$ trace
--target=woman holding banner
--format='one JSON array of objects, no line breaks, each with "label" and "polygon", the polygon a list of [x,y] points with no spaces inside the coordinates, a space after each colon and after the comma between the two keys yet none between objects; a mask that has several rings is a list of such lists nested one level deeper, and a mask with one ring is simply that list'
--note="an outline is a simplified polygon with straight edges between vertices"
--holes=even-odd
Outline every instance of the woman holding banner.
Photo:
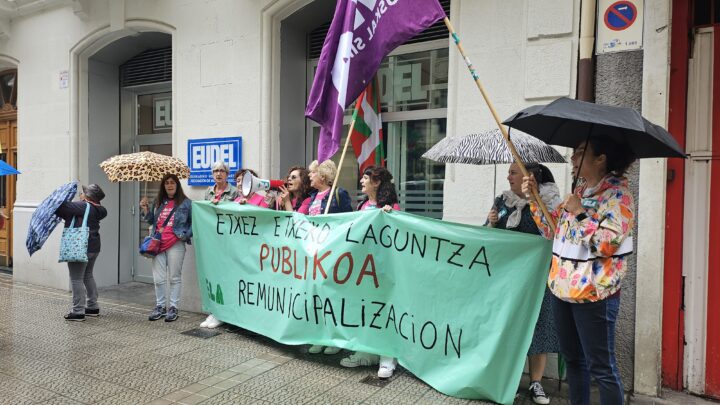
[{"label": "woman holding banner", "polygon": [[[149,321],[156,321],[165,316],[165,322],[171,322],[177,320],[179,303],[181,292],[181,274],[186,248],[186,243],[190,243],[192,232],[191,200],[185,196],[178,177],[174,174],[166,174],[161,181],[161,186],[155,201],[150,210],[146,196],[140,202],[140,206],[144,219],[160,232],[161,236],[159,253],[152,260],[152,266],[156,300],[156,306],[148,317]],[[169,307],[166,308],[166,296],[169,284]]]},{"label": "woman holding banner", "polygon": [[[227,182],[229,171],[228,165],[224,161],[220,161],[213,163],[212,168],[213,180],[215,181],[215,185],[209,187],[205,192],[204,199],[211,202],[213,204],[217,204],[224,201],[234,201],[238,196],[238,192],[237,188]],[[223,322],[216,318],[213,314],[209,314],[205,321],[200,324],[200,327],[215,328],[223,324]]]},{"label": "woman holding banner", "polygon": [[[311,216],[324,214],[330,196],[330,192],[332,185],[337,173],[337,168],[334,162],[329,159],[321,163],[314,161],[309,165],[309,171],[310,185],[318,191],[311,195],[307,214]],[[347,191],[338,186],[330,204],[329,213],[352,212],[351,199]],[[337,347],[317,345],[313,345],[309,348],[308,353],[313,354],[323,353],[329,355],[337,354],[341,349]]]},{"label": "woman holding banner", "polygon": [[[393,183],[392,182],[393,176],[386,168],[378,166],[372,166],[366,168],[360,181],[362,189],[361,190],[365,195],[363,199],[358,206],[358,211],[380,208],[385,212],[389,212],[393,210],[400,210],[398,197]],[[356,352],[341,360],[340,364],[345,367],[351,367],[368,366],[379,364],[378,373],[378,377],[384,379],[392,376],[397,365],[397,359],[387,356],[379,356],[375,354],[360,352]]]},{"label": "woman holding banner", "polygon": [[[327,160],[321,163],[314,161],[310,164],[309,169],[310,186],[318,190],[310,195],[309,215],[315,215],[324,214],[328,201],[331,188],[337,172],[336,164],[332,160]],[[348,192],[342,188],[338,187],[331,201],[328,213],[353,212],[351,199]]]},{"label": "woman holding banner", "polygon": [[310,185],[310,179],[306,168],[299,166],[295,166],[289,169],[286,181],[286,187],[281,187],[277,203],[281,210],[298,212],[304,214],[308,214],[310,203],[310,192],[312,189]]},{"label": "woman holding banner", "polygon": [[215,184],[207,189],[204,196],[204,200],[210,201],[214,204],[224,201],[232,201],[238,197],[238,191],[236,187],[228,183],[229,169],[228,165],[225,162],[219,161],[212,164],[212,173]]},{"label": "woman holding banner", "polygon": [[[540,231],[534,221],[528,201],[522,191],[522,174],[517,164],[513,164],[509,167],[507,179],[511,188],[497,197],[488,215],[486,225],[490,227],[538,235]],[[558,339],[554,329],[554,320],[551,306],[552,294],[546,286],[539,316],[535,326],[533,337],[528,353],[528,358],[531,381],[529,388],[530,396],[536,404],[548,404],[550,401],[541,384],[541,380],[544,373],[548,353],[555,353],[559,351]],[[534,175],[540,185],[539,195],[551,211],[561,203],[559,190],[549,169],[543,165],[535,163],[528,163],[525,168]]]},{"label": "woman holding banner", "polygon": [[[622,404],[624,400],[623,387],[615,355],[615,326],[619,309],[621,283],[627,271],[627,256],[633,251],[634,201],[624,174],[635,159],[631,149],[625,144],[620,143],[609,137],[598,138],[591,137],[576,148],[572,157],[573,175],[580,179],[579,184],[551,214],[558,222],[554,235],[533,200],[531,206],[535,221],[546,238],[554,238],[552,264],[547,283],[553,294],[552,305],[561,352],[566,361],[571,404],[590,404],[590,375],[598,382],[601,404]],[[538,183],[533,176],[523,178],[522,191],[528,196]]]}]

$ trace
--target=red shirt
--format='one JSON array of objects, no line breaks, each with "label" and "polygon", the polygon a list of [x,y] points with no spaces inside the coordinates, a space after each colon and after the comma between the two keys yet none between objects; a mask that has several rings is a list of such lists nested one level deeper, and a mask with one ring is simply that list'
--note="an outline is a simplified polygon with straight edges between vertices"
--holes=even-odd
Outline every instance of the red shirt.
[{"label": "red shirt", "polygon": [[156,222],[157,230],[161,232],[161,242],[159,252],[162,252],[167,250],[180,240],[175,234],[173,229],[174,219],[174,213],[163,229],[162,226],[175,205],[175,200],[169,200],[164,206],[161,211]]}]

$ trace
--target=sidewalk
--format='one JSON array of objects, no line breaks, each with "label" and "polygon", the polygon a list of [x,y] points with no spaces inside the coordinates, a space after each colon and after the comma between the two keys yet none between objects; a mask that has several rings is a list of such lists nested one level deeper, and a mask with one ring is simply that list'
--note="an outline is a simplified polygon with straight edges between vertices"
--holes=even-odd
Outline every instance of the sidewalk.
[{"label": "sidewalk", "polygon": [[[375,368],[346,369],[338,365],[345,352],[334,356],[306,354],[307,346],[285,346],[263,337],[234,327],[220,328],[218,335],[206,339],[182,333],[196,329],[204,316],[181,311],[179,320],[172,323],[147,321],[147,313],[154,303],[152,286],[136,282],[100,291],[101,316],[81,322],[67,322],[62,317],[69,309],[70,298],[67,292],[13,282],[11,276],[0,274],[0,404],[78,404],[82,403],[123,404],[217,404],[354,403],[385,404],[484,403],[456,399],[439,393],[403,369],[398,369],[391,380],[378,380]],[[544,382],[553,404],[567,404],[567,385],[563,383],[563,392],[557,393],[557,381]],[[523,389],[515,404],[532,404]],[[675,403],[701,403],[681,400]],[[528,386],[524,376],[521,387]]]}]

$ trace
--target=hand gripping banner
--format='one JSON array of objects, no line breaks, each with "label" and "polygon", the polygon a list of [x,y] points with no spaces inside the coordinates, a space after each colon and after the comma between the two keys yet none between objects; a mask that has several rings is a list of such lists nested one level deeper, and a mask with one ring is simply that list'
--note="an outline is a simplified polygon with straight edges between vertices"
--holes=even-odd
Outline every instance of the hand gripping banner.
[{"label": "hand gripping banner", "polygon": [[193,231],[203,308],[221,320],[261,334],[285,344],[320,344],[396,357],[401,365],[439,391],[456,397],[486,399],[501,403],[512,403],[518,386],[542,300],[551,256],[551,243],[538,236],[429,219],[402,212],[377,210],[313,217],[229,203],[214,205],[204,202],[193,202]]}]

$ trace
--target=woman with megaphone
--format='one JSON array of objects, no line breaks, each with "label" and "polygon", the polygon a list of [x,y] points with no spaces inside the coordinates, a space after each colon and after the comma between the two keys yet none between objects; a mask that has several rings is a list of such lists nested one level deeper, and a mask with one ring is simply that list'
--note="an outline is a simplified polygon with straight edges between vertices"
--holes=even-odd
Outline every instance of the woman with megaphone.
[{"label": "woman with megaphone", "polygon": [[[323,214],[327,205],[332,185],[337,173],[337,168],[335,163],[331,160],[327,160],[321,163],[316,160],[311,163],[309,167],[310,186],[318,190],[310,196],[310,203],[307,214],[311,216]],[[352,212],[351,198],[348,192],[342,188],[337,187],[336,192],[332,199],[328,213]],[[309,348],[308,353],[313,354],[323,353],[329,355],[337,354],[341,349],[337,347],[317,345],[313,345]]]},{"label": "woman with megaphone", "polygon": [[[243,186],[243,183],[257,184],[257,182],[252,182],[259,177],[255,171],[251,169],[239,169],[235,174],[235,181],[240,189],[238,197],[234,199],[234,202],[241,204],[248,204],[264,208],[268,208],[269,205],[264,195],[258,194],[252,186],[246,190]],[[248,176],[248,180],[244,181],[246,173]],[[245,191],[249,194],[244,195]]]}]

